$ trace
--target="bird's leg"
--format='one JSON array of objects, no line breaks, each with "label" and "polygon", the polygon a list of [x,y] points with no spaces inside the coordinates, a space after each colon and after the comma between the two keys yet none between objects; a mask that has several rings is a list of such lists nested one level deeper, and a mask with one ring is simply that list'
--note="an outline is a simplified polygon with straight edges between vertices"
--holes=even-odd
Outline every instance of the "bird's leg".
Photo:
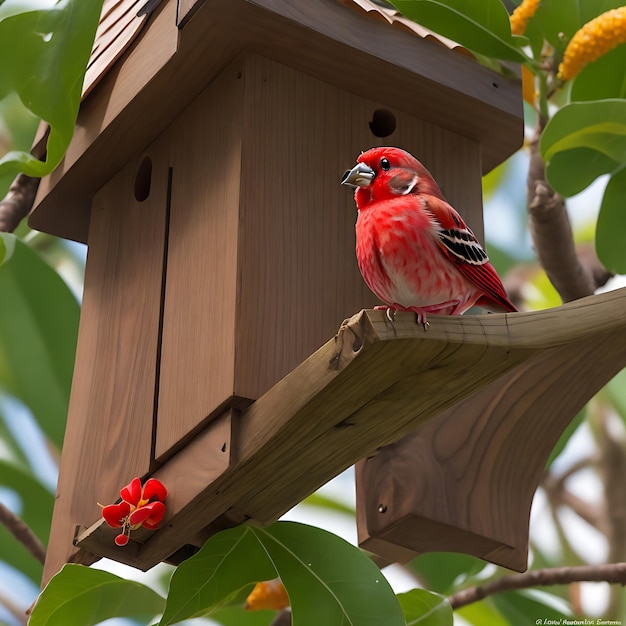
[{"label": "bird's leg", "polygon": [[454,310],[459,304],[458,299],[424,307],[409,307],[408,309],[416,314],[416,320],[417,324],[422,324],[425,331],[430,325],[427,319],[427,313],[432,312],[440,312],[446,309]]},{"label": "bird's leg", "polygon": [[374,310],[385,310],[387,319],[392,323],[395,321],[395,315],[398,307],[386,305],[379,305],[374,307]]},{"label": "bird's leg", "polygon": [[395,315],[398,310],[407,312],[410,311],[416,314],[416,324],[422,324],[425,331],[431,324],[428,322],[426,312],[431,310],[430,307],[410,307],[406,308],[399,305],[395,305],[391,306],[387,305],[374,307],[375,310],[385,310],[387,318],[392,324],[395,320]]},{"label": "bird's leg", "polygon": [[430,325],[427,319],[426,308],[412,307],[409,309],[416,314],[416,323],[423,326],[425,332]]}]

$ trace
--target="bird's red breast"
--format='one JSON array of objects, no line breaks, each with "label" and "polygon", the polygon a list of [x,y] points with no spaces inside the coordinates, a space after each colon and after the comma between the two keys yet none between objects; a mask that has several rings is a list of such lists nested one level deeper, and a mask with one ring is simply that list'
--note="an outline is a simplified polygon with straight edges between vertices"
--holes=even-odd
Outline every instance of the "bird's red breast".
[{"label": "bird's red breast", "polygon": [[374,148],[360,155],[356,166],[345,175],[342,182],[356,186],[355,198],[358,210],[356,229],[356,250],[358,263],[365,282],[386,305],[397,309],[432,311],[444,314],[460,314],[475,304],[495,310],[512,312],[517,310],[509,300],[502,284],[485,251],[459,214],[446,201],[438,185],[425,167],[409,153],[397,148]]}]

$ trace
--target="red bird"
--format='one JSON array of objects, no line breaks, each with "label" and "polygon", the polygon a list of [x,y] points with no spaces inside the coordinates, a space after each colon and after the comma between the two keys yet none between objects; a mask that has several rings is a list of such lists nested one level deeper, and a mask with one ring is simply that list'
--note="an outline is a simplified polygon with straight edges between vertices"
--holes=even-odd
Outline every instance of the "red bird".
[{"label": "red bird", "polygon": [[359,155],[356,166],[347,172],[341,182],[356,188],[355,197],[358,213],[356,228],[356,251],[359,268],[367,285],[384,304],[388,315],[398,310],[416,312],[418,322],[427,327],[427,313],[450,315],[461,314],[474,305],[500,312],[518,311],[508,298],[501,281],[482,246],[454,208],[448,204],[434,179],[425,167],[408,152],[394,147],[378,147]]}]

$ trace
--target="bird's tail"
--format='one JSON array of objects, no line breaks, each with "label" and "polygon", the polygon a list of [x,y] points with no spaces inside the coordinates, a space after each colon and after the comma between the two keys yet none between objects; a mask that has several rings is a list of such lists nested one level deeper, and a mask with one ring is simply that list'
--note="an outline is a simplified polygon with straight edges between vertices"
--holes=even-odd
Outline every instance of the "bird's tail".
[{"label": "bird's tail", "polygon": [[486,309],[495,313],[520,312],[509,299],[505,297],[495,297],[483,295],[478,300],[475,305]]}]

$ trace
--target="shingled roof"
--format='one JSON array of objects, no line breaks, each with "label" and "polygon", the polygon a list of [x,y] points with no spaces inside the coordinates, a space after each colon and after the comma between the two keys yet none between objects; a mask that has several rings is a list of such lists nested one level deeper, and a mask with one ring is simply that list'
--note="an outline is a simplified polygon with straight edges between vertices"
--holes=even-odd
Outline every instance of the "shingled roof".
[{"label": "shingled roof", "polygon": [[[89,94],[110,68],[123,54],[140,34],[150,15],[159,6],[160,0],[104,0],[102,12],[83,86],[83,99]],[[416,36],[448,48],[453,51],[474,58],[471,52],[449,39],[435,33],[406,18],[394,9],[384,7],[371,0],[335,0],[340,4],[371,19],[386,23],[393,27],[408,31]]]},{"label": "shingled roof", "polygon": [[464,55],[474,58],[472,53],[455,42],[428,29],[401,15],[397,10],[384,7],[376,3],[372,0],[336,0],[337,2],[353,10],[365,14],[372,19],[387,23],[391,26],[407,30],[419,37],[433,42],[439,44]]}]

